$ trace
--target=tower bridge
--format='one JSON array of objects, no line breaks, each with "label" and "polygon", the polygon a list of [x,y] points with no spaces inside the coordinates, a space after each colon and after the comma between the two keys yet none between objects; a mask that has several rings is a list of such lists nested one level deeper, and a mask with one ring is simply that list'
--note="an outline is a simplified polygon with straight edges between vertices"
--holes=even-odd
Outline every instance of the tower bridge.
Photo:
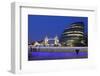
[{"label": "tower bridge", "polygon": [[58,36],[53,37],[55,38],[50,38],[46,36],[42,42],[40,43],[36,41],[34,45],[32,46],[51,46],[49,47],[53,46],[51,47],[56,46],[61,46],[60,42],[59,44],[59,40]]}]

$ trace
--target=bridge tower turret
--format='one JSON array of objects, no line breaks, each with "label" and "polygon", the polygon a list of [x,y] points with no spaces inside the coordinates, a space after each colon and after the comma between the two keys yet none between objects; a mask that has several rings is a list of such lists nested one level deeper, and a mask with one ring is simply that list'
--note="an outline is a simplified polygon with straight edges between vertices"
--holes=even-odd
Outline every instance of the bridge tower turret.
[{"label": "bridge tower turret", "polygon": [[59,41],[58,36],[55,36],[54,41],[55,39],[54,44],[57,45],[59,44]]},{"label": "bridge tower turret", "polygon": [[45,47],[46,46],[48,46],[48,37],[46,36],[44,40]]}]

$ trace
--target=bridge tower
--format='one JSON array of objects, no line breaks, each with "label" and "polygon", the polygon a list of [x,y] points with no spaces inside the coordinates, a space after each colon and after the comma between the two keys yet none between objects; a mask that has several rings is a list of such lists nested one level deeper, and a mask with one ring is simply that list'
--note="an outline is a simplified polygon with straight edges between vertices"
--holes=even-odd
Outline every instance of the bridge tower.
[{"label": "bridge tower", "polygon": [[57,35],[54,39],[54,43],[55,45],[59,45],[59,40]]},{"label": "bridge tower", "polygon": [[49,40],[47,36],[46,36],[44,40],[45,47],[46,46],[50,45],[48,44],[48,40]]}]

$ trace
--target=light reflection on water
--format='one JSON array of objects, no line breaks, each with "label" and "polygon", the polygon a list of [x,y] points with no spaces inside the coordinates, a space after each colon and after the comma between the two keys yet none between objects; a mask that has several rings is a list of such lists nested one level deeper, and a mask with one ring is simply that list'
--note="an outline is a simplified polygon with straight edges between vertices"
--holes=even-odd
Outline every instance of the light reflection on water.
[{"label": "light reflection on water", "polygon": [[81,52],[81,50],[78,54],[75,52],[45,52],[41,51],[43,52],[40,51],[38,52],[29,52],[28,59],[29,60],[44,60],[57,59],[69,59],[82,58],[87,58],[88,56],[88,52],[87,51]]}]

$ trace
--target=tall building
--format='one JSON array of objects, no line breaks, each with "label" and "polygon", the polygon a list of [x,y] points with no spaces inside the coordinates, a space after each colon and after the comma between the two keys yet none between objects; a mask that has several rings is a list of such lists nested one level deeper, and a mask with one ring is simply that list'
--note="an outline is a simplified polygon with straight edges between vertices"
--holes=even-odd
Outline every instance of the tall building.
[{"label": "tall building", "polygon": [[62,45],[63,46],[76,47],[80,47],[87,46],[87,38],[84,31],[84,23],[82,22],[75,22],[77,23],[73,23],[69,26],[71,27],[65,28],[65,29],[62,34],[61,37],[60,42]]}]

